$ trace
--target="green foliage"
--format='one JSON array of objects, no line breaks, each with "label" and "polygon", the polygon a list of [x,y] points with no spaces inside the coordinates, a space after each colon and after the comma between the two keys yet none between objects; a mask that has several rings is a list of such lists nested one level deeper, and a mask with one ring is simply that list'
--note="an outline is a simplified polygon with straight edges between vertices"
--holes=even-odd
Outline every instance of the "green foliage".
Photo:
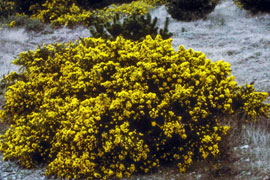
[{"label": "green foliage", "polygon": [[218,4],[220,0],[170,0],[167,6],[168,11],[173,18],[178,20],[187,21],[191,21],[204,18],[215,9],[216,5]]},{"label": "green foliage", "polygon": [[130,16],[124,18],[122,23],[119,14],[116,14],[113,19],[112,23],[109,22],[105,23],[95,23],[94,26],[90,27],[90,31],[94,38],[95,37],[100,37],[108,39],[115,40],[121,34],[124,38],[129,39],[136,41],[141,41],[145,39],[146,35],[150,35],[154,38],[157,34],[161,35],[163,39],[167,39],[171,37],[173,34],[168,31],[169,19],[170,18],[166,18],[166,22],[165,23],[164,28],[159,30],[158,27],[156,27],[158,19],[155,17],[152,22],[152,18],[149,12],[146,16],[144,15],[139,15],[134,13]]},{"label": "green foliage", "polygon": [[262,12],[270,12],[270,0],[234,0],[235,4],[240,7],[250,11],[253,13]]}]

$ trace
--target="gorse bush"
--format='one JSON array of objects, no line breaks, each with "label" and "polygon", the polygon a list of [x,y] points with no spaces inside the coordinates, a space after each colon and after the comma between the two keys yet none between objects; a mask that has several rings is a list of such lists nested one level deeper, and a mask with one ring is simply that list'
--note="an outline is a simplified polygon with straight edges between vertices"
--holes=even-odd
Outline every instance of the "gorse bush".
[{"label": "gorse bush", "polygon": [[148,13],[146,16],[142,15],[138,15],[134,14],[123,19],[123,22],[120,21],[120,17],[118,13],[114,18],[112,23],[108,22],[104,24],[99,23],[95,23],[94,26],[90,27],[90,31],[93,37],[101,37],[107,39],[115,40],[119,35],[121,35],[126,39],[136,40],[141,41],[145,39],[146,35],[150,35],[154,38],[157,34],[161,35],[163,39],[167,39],[171,37],[173,34],[168,32],[169,18],[167,18],[165,23],[164,28],[159,30],[157,26],[157,22],[158,20],[156,16],[153,20],[152,22],[152,16]]},{"label": "gorse bush", "polygon": [[17,12],[23,13],[29,15],[33,14],[37,8],[39,8],[41,4],[42,4],[47,0],[9,0],[12,1],[16,4],[15,5]]},{"label": "gorse bush", "polygon": [[31,16],[38,18],[43,22],[52,24],[54,26],[58,26],[65,25],[69,27],[72,27],[76,25],[82,25],[89,26],[94,24],[94,22],[107,22],[112,20],[116,13],[118,13],[122,16],[129,15],[133,13],[144,14],[150,10],[153,6],[149,4],[142,1],[135,1],[128,4],[117,5],[113,4],[110,8],[106,7],[102,9],[86,10],[80,7],[72,0],[65,1],[61,0],[54,0],[52,1],[48,0],[41,6],[44,7],[36,11],[38,12]]},{"label": "gorse bush", "polygon": [[250,11],[253,13],[256,13],[261,11],[262,12],[270,12],[270,0],[234,0],[235,4],[240,7]]},{"label": "gorse bush", "polygon": [[65,0],[67,1],[59,0],[55,0],[51,1],[47,0],[42,6],[44,7],[40,9],[36,13],[31,16],[37,18],[38,18],[44,23],[49,23],[53,25],[54,26],[59,26],[64,25],[69,27],[73,27],[76,25],[86,25],[87,27],[87,22],[91,22],[91,17],[93,13],[90,11],[86,11],[81,9],[71,0]]},{"label": "gorse bush", "polygon": [[[50,0],[34,1],[26,0],[28,1],[18,0],[14,0],[16,6],[18,11],[25,14],[30,15],[31,17],[40,19],[44,23],[49,23],[56,27],[65,25],[71,28],[75,26],[80,25],[88,26],[92,25],[94,21],[98,19],[98,21],[107,22],[112,20],[116,13],[118,13],[122,16],[133,14],[133,13],[144,14],[146,13],[157,4],[161,4],[167,2],[164,0],[141,0],[137,1],[125,0],[111,1],[113,0],[92,1],[70,0]],[[110,5],[112,7],[106,7]]]},{"label": "gorse bush", "polygon": [[218,4],[220,0],[170,0],[167,6],[168,11],[173,18],[179,20],[186,21],[190,21],[204,18],[215,9],[216,5]]},{"label": "gorse bush", "polygon": [[229,127],[218,124],[217,115],[232,114],[236,111],[241,111],[254,119],[258,116],[268,116],[270,105],[263,103],[268,94],[254,91],[253,85],[238,86],[231,74],[230,64],[222,61],[213,62],[200,52],[195,52],[191,49],[187,50],[181,45],[176,53],[172,46],[172,39],[163,40],[159,34],[154,40],[149,34],[142,42],[127,40],[120,36],[114,41],[97,38],[83,38],[80,42],[63,44],[45,45],[36,50],[20,53],[14,64],[21,65],[25,69],[20,73],[11,73],[5,77],[5,82],[9,85],[5,94],[5,104],[0,116],[2,121],[10,124],[10,128],[0,137],[0,150],[3,154],[5,160],[18,160],[21,165],[29,168],[40,162],[48,163],[46,175],[55,175],[63,178],[88,179],[101,179],[129,177],[132,173],[141,172],[146,173],[158,167],[165,162],[177,162],[180,171],[185,171],[194,161],[218,156],[219,152],[219,144]]}]

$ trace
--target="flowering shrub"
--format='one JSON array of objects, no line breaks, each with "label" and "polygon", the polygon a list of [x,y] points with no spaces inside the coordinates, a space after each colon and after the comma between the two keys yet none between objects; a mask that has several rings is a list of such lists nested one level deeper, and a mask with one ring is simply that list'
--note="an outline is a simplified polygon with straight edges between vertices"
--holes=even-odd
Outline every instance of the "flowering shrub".
[{"label": "flowering shrub", "polygon": [[[81,8],[86,9],[90,9],[103,8],[111,4],[113,3],[109,1],[111,0],[93,0],[89,1],[81,0],[76,0],[76,4]],[[114,2],[116,3],[119,1],[117,0]]]},{"label": "flowering shrub", "polygon": [[72,27],[76,25],[84,25],[88,26],[91,21],[91,17],[93,14],[93,12],[80,9],[72,0],[62,1],[64,0],[57,0],[49,1],[49,0],[42,4],[43,8],[39,10],[38,11],[37,13],[32,15],[32,17],[38,18],[44,23],[50,23],[54,26],[67,25],[65,26]]},{"label": "flowering shrub", "polygon": [[[81,25],[88,26],[92,25],[94,21],[101,22],[105,22],[112,21],[113,17],[118,13],[121,17],[129,15],[134,13],[141,14],[145,14],[152,8],[156,5],[165,4],[167,0],[137,0],[139,1],[123,0],[113,1],[109,0],[95,1],[67,0],[44,0],[40,1],[34,0],[35,1],[25,0],[13,0],[12,4],[17,7],[16,9],[21,13],[29,15],[33,18],[38,18],[44,23],[50,23],[54,26],[60,26],[64,25],[72,28],[77,25]],[[2,4],[8,4],[4,1],[4,3],[0,2],[0,13],[2,8]],[[111,4],[111,7],[105,7]]]},{"label": "flowering shrub", "polygon": [[81,24],[87,26],[92,25],[94,21],[99,20],[97,21],[106,22],[111,21],[117,12],[121,17],[135,13],[140,14],[144,14],[148,12],[154,6],[151,4],[159,2],[158,0],[153,1],[149,1],[149,3],[142,1],[134,1],[128,4],[124,3],[125,4],[118,5],[112,4],[112,7],[106,7],[102,9],[86,10],[79,7],[74,0],[47,0],[43,5],[42,9],[38,10],[38,13],[31,15],[34,17],[40,18],[42,22],[50,23],[55,26],[65,25],[71,27],[75,25]]},{"label": "flowering shrub", "polygon": [[230,64],[222,61],[213,62],[200,52],[195,52],[191,49],[187,50],[181,45],[176,53],[171,45],[172,39],[163,40],[159,34],[154,40],[150,35],[142,42],[127,40],[120,36],[114,41],[106,40],[99,38],[83,38],[80,42],[63,44],[45,45],[36,50],[21,53],[13,63],[24,66],[24,71],[20,73],[13,72],[5,77],[5,81],[8,86],[5,96],[4,110],[0,111],[0,117],[2,121],[10,124],[10,128],[0,137],[0,149],[5,159],[18,160],[22,166],[29,168],[40,162],[47,162],[48,166],[46,171],[47,175],[53,174],[63,178],[88,179],[102,179],[127,177],[136,172],[148,172],[158,167],[161,163],[174,161],[178,163],[179,171],[185,171],[195,160],[204,159],[210,156],[216,157],[219,153],[219,144],[222,138],[228,131],[229,127],[220,125],[216,117],[220,114],[231,114],[238,110],[244,112],[254,119],[258,116],[267,116],[270,106],[262,103],[267,97],[267,93],[255,92],[251,84],[243,88],[237,85],[230,73]]},{"label": "flowering shrub", "polygon": [[158,20],[156,16],[153,20],[153,22],[151,16],[148,12],[147,16],[134,14],[123,19],[123,21],[121,24],[119,14],[117,14],[114,18],[112,23],[108,22],[104,24],[100,23],[96,23],[95,22],[94,27],[90,27],[90,31],[93,37],[99,37],[107,39],[115,40],[119,35],[121,35],[126,39],[136,40],[141,41],[145,39],[146,35],[150,35],[154,38],[157,34],[161,35],[163,39],[167,39],[170,38],[173,34],[169,32],[168,33],[169,18],[166,18],[165,24],[163,29],[159,29],[156,26]]},{"label": "flowering shrub", "polygon": [[220,0],[174,0],[170,0],[167,6],[168,11],[174,19],[186,21],[190,21],[204,18],[205,17],[214,10],[216,6],[219,2]]},{"label": "flowering shrub", "polygon": [[270,1],[268,0],[234,0],[235,4],[241,8],[243,8],[252,12],[252,13],[261,12],[259,11],[266,12],[270,12]]}]

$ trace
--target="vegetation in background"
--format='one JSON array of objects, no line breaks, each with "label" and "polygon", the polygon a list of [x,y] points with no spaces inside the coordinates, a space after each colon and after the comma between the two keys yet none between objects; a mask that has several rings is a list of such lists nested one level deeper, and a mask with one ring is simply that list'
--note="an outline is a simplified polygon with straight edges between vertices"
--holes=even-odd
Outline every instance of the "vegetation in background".
[{"label": "vegetation in background", "polygon": [[19,14],[15,16],[11,16],[5,21],[10,22],[8,27],[24,27],[26,31],[30,31],[39,32],[43,31],[45,28],[47,26],[38,19],[36,18],[30,18],[29,16],[25,15],[24,15]]},{"label": "vegetation in background", "polygon": [[46,0],[9,0],[10,2],[14,2],[16,8],[16,12],[25,14],[30,16],[31,15],[36,12],[34,11],[43,4]]},{"label": "vegetation in background", "polygon": [[36,51],[22,52],[13,63],[23,66],[25,70],[21,73],[11,73],[5,77],[10,83],[5,94],[6,101],[0,117],[3,122],[10,124],[10,128],[0,137],[0,150],[3,154],[5,160],[18,160],[22,166],[30,168],[41,162],[48,163],[46,174],[56,175],[63,178],[87,179],[102,179],[128,177],[132,174],[138,172],[148,173],[166,162],[176,162],[179,170],[183,172],[192,165],[195,161],[218,156],[220,151],[219,147],[223,137],[228,132],[229,126],[219,125],[217,115],[230,115],[237,111],[241,112],[254,120],[259,116],[268,116],[270,105],[263,103],[268,94],[254,91],[253,85],[238,86],[231,74],[230,64],[222,61],[213,62],[205,57],[202,52],[195,52],[191,49],[187,50],[181,45],[176,53],[171,45],[172,39],[163,40],[159,34],[154,40],[149,34],[142,42],[127,40],[120,36],[114,41],[97,38],[83,38],[80,42],[64,44],[57,44],[38,47]]},{"label": "vegetation in background", "polygon": [[173,18],[178,20],[187,21],[191,21],[204,18],[215,9],[216,5],[218,4],[220,0],[170,0],[167,6],[168,11]]},{"label": "vegetation in background", "polygon": [[103,8],[112,4],[117,4],[130,3],[134,0],[93,0],[89,1],[81,0],[76,0],[76,4],[82,8],[85,9],[99,9]]},{"label": "vegetation in background", "polygon": [[[116,13],[120,14],[120,16],[124,16],[129,15],[134,13],[143,14],[147,13],[154,6],[158,4],[165,3],[165,0],[145,0],[135,1],[125,0],[113,1],[109,0],[97,1],[91,1],[69,0],[52,0],[34,1],[30,1],[14,0],[17,12],[19,12],[31,16],[32,18],[36,18],[40,19],[44,23],[49,23],[53,26],[59,27],[64,25],[72,28],[75,26],[81,25],[88,26],[92,25],[95,20],[106,22],[111,21]],[[109,4],[112,7],[108,7]]]},{"label": "vegetation in background", "polygon": [[[11,0],[9,1],[0,1],[0,11],[2,11],[2,16],[6,18],[11,15],[10,10],[10,5],[11,3],[15,14],[16,12],[21,14],[21,16],[27,15],[34,19],[40,19],[41,22],[50,24],[55,27],[66,26],[72,28],[79,25],[83,25],[87,27],[100,22],[105,23],[113,20],[113,18],[117,13],[121,17],[130,15],[135,13],[138,14],[145,14],[152,8],[157,5],[164,4],[168,1],[164,0],[141,0],[137,1],[125,0],[113,1],[109,0],[97,1],[91,1],[69,0],[45,0],[41,1],[19,0]],[[13,27],[20,23],[16,23],[12,22],[11,27]]]},{"label": "vegetation in background", "polygon": [[158,19],[159,18],[155,17],[152,22],[152,16],[148,13],[145,17],[145,15],[138,15],[134,14],[125,18],[124,18],[121,23],[119,14],[117,14],[114,18],[112,23],[108,22],[104,24],[100,23],[96,23],[95,22],[94,27],[90,27],[90,31],[93,37],[97,37],[95,38],[101,37],[107,39],[115,40],[119,35],[121,35],[126,39],[130,39],[136,41],[141,41],[145,39],[146,35],[151,35],[153,39],[157,34],[161,35],[163,39],[167,39],[171,37],[173,34],[168,31],[169,19],[170,18],[167,18],[163,29],[158,29],[158,27],[156,27]]},{"label": "vegetation in background", "polygon": [[251,11],[252,13],[263,12],[270,12],[270,0],[234,0],[235,4],[241,8]]},{"label": "vegetation in background", "polygon": [[0,0],[0,20],[3,20],[4,18],[8,18],[9,16],[14,15],[16,11],[15,10],[15,4],[16,3],[3,0]]},{"label": "vegetation in background", "polygon": [[[112,2],[109,0],[93,0],[89,1],[81,0],[76,0],[76,4],[81,8],[86,9],[94,9],[103,8],[113,3],[114,2]],[[119,2],[116,0],[115,3]]]},{"label": "vegetation in background", "polygon": [[[26,31],[32,31],[39,32],[43,30],[44,30],[45,26],[39,19],[35,18],[31,18],[27,15],[23,13],[21,14],[17,12],[21,12],[22,10],[17,7],[19,5],[12,1],[4,1],[0,0],[0,14],[1,25],[2,27],[7,26],[11,28],[16,27],[24,27]],[[28,1],[25,1],[26,5]]]}]

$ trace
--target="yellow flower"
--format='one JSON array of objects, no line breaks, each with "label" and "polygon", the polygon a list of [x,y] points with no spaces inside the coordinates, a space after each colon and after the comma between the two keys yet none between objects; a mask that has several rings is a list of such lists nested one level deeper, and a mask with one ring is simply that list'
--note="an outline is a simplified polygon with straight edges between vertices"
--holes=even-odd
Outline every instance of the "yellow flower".
[{"label": "yellow flower", "polygon": [[16,25],[16,21],[11,21],[9,25],[10,28],[11,26],[11,28],[15,26]]}]

